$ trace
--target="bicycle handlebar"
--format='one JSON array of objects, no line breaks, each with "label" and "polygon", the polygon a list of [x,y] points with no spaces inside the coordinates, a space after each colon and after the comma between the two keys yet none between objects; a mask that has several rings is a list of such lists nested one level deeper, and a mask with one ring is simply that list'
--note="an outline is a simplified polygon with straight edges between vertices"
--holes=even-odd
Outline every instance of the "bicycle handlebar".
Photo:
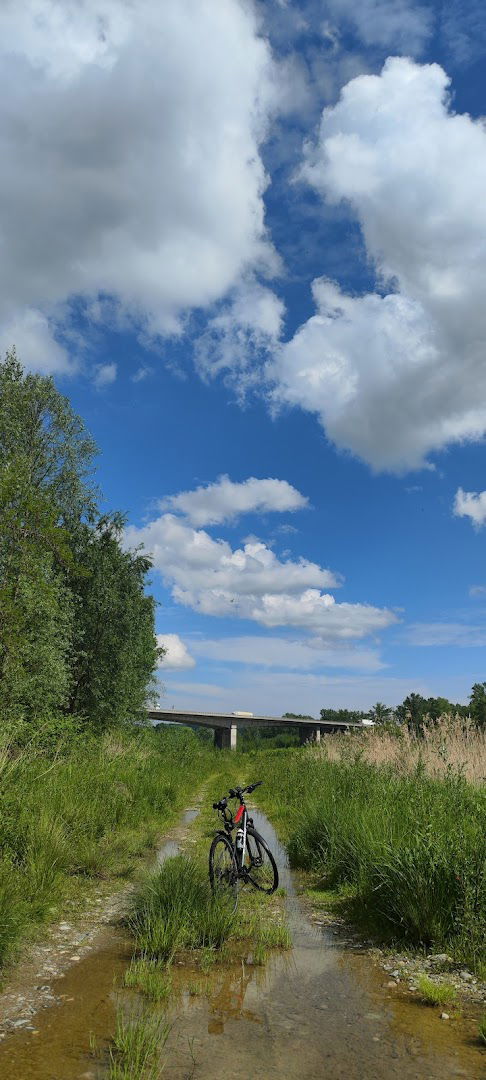
[{"label": "bicycle handlebar", "polygon": [[[245,793],[250,794],[259,786],[263,783],[263,781],[259,781],[244,788],[238,787],[234,789],[230,789],[228,795],[229,799],[234,799],[239,798],[242,802],[242,797]],[[227,805],[227,798],[223,797],[218,803],[213,803],[213,809],[215,810],[222,811],[226,809]]]}]

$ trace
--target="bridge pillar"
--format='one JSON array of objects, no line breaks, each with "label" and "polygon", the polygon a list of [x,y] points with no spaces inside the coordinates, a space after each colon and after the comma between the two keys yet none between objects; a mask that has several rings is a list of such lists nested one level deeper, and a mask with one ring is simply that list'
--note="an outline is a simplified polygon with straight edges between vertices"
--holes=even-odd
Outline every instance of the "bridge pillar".
[{"label": "bridge pillar", "polygon": [[235,750],[237,745],[237,725],[232,723],[230,727],[226,728],[214,728],[214,746],[219,749],[228,749]]},{"label": "bridge pillar", "polygon": [[309,725],[299,725],[299,741],[301,746],[309,742],[313,742],[320,743],[321,739],[321,728],[318,726],[312,727]]}]

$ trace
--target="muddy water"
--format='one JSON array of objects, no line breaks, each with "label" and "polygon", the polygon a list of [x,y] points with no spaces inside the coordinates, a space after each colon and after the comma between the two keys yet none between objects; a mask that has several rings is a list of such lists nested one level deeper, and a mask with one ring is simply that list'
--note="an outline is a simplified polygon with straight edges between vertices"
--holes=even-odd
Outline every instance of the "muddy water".
[{"label": "muddy water", "polygon": [[272,956],[263,969],[247,963],[213,974],[207,981],[206,997],[192,997],[184,991],[184,973],[180,973],[181,997],[174,1002],[170,1016],[173,1027],[167,1044],[164,1076],[169,1080],[231,1080],[242,1075],[257,1080],[389,1080],[447,1080],[458,1077],[482,1080],[486,1077],[486,1055],[475,1043],[476,1026],[440,1020],[437,1010],[429,1010],[401,995],[383,989],[384,975],[374,969],[368,958],[339,946],[329,930],[314,927],[302,912],[293,886],[286,855],[264,814],[253,812],[255,824],[268,841],[277,858],[281,883],[287,890],[287,914],[293,942],[292,952]]},{"label": "muddy water", "polygon": [[[245,1076],[261,1080],[403,1080],[449,1080],[455,1076],[483,1080],[486,1076],[486,1055],[475,1045],[475,1025],[456,1021],[440,1021],[437,1010],[427,1010],[400,992],[383,989],[384,975],[375,971],[368,958],[341,947],[329,931],[312,925],[299,906],[284,852],[267,820],[256,811],[253,819],[276,853],[282,883],[288,891],[286,905],[293,942],[292,952],[272,955],[265,968],[252,966],[251,957],[225,968],[217,967],[208,976],[176,966],[174,973],[175,993],[169,1009],[170,1036],[162,1056],[166,1080],[231,1080]],[[34,1017],[35,1032],[14,1033],[0,1047],[0,1080],[75,1080],[106,1077],[106,1071],[96,1065],[89,1053],[90,1032],[103,1044],[113,1031],[116,1002],[128,996],[114,990],[114,980],[121,976],[131,953],[130,943],[111,928],[104,946],[73,968],[52,990],[65,996],[61,1004]],[[177,852],[177,833],[159,851],[159,862]],[[133,994],[127,997],[133,1008]]]},{"label": "muddy water", "polygon": [[[118,926],[107,926],[99,935],[96,949],[70,968],[62,978],[53,979],[50,984],[50,990],[59,1003],[38,1012],[31,1020],[30,1030],[12,1030],[0,1045],[0,1080],[93,1080],[106,1076],[106,1069],[98,1067],[91,1051],[92,1039],[101,1050],[107,1047],[115,1028],[115,1017],[119,996],[118,989],[133,952],[133,942]],[[190,808],[182,813],[180,827],[175,828],[157,852],[156,860],[160,865],[169,857],[179,851],[178,838],[199,812],[199,808]]]}]

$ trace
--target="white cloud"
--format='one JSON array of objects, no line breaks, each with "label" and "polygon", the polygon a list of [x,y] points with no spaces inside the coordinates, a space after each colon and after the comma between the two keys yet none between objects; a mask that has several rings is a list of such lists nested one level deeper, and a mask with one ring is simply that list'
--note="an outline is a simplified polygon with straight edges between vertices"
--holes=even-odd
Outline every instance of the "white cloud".
[{"label": "white cloud", "polygon": [[456,516],[460,516],[469,517],[476,527],[480,527],[486,522],[486,490],[478,493],[464,491],[461,487],[456,492],[454,503],[453,511]]},{"label": "white cloud", "polygon": [[41,373],[72,374],[76,370],[76,366],[69,357],[66,350],[55,339],[49,320],[39,311],[32,308],[26,308],[21,311],[13,312],[0,326],[0,355],[15,347],[19,358],[29,370]]},{"label": "white cloud", "polygon": [[248,710],[257,715],[281,716],[286,711],[312,715],[317,718],[322,707],[368,709],[378,700],[394,706],[402,701],[412,689],[426,697],[434,693],[447,693],[451,700],[466,699],[467,693],[466,686],[462,688],[433,687],[419,680],[376,675],[340,676],[327,676],[310,673],[282,672],[277,678],[273,672],[242,671],[228,686],[187,683],[173,683],[170,678],[165,681],[167,702],[177,708],[187,707],[201,710],[201,696],[206,697],[204,708],[220,711]]},{"label": "white cloud", "polygon": [[469,587],[469,594],[471,597],[486,596],[486,585],[474,585]]},{"label": "white cloud", "polygon": [[244,396],[245,391],[258,380],[258,375],[255,371],[269,356],[277,345],[283,325],[284,304],[270,289],[253,280],[241,283],[213,317],[209,321],[205,330],[196,343],[195,352],[196,368],[203,379],[208,380],[225,371],[238,374],[238,385],[240,396]]},{"label": "white cloud", "polygon": [[368,253],[385,288],[361,297],[346,295],[324,278],[313,283],[317,312],[276,355],[269,374],[275,381],[275,400],[299,405],[318,414],[329,437],[378,469],[402,470],[421,466],[429,453],[452,443],[481,438],[486,431],[486,395],[484,278],[486,270],[486,134],[483,122],[451,113],[447,96],[448,78],[437,64],[420,66],[405,58],[388,59],[380,76],[360,76],[346,86],[337,105],[324,110],[317,145],[308,145],[302,174],[330,203],[347,200],[360,221]]},{"label": "white cloud", "polygon": [[116,380],[117,374],[117,366],[114,362],[106,364],[98,365],[95,371],[93,382],[97,389],[101,389],[112,384]]},{"label": "white cloud", "polygon": [[140,366],[137,370],[131,377],[131,382],[137,383],[143,381],[153,373],[153,369],[148,366]]},{"label": "white cloud", "polygon": [[407,638],[410,644],[420,646],[446,646],[473,647],[486,645],[486,627],[461,623],[417,623],[410,626],[407,632]]},{"label": "white cloud", "polygon": [[130,546],[142,544],[151,555],[156,569],[160,571],[176,602],[189,607],[201,614],[249,619],[266,626],[296,626],[313,630],[327,641],[360,638],[396,622],[396,617],[391,611],[361,604],[337,604],[332,595],[321,590],[338,587],[340,580],[334,573],[304,558],[282,561],[262,541],[252,540],[234,551],[226,540],[211,538],[206,531],[194,529],[173,514],[164,514],[141,528],[131,526],[126,529],[126,543]]},{"label": "white cloud", "polygon": [[[39,318],[66,314],[66,302],[77,296],[93,302],[92,317],[129,318],[148,335],[178,331],[185,310],[218,302],[246,273],[274,270],[277,259],[265,233],[263,195],[267,182],[259,151],[279,94],[269,47],[260,35],[251,5],[237,0],[197,3],[192,0],[142,0],[138,3],[104,0],[27,0],[21,5],[5,0],[0,9],[0,148],[3,165],[0,180],[2,259],[0,325],[8,326],[31,311]],[[52,370],[58,370],[60,359],[54,352]]]},{"label": "white cloud", "polygon": [[454,62],[460,65],[467,65],[483,58],[486,51],[486,15],[483,0],[468,0],[467,4],[460,0],[448,0],[443,5],[440,23],[440,29],[442,41]]},{"label": "white cloud", "polygon": [[377,652],[371,649],[345,647],[329,647],[318,639],[301,640],[295,641],[277,637],[265,636],[242,636],[200,641],[192,645],[193,652],[199,657],[216,661],[294,670],[322,669],[328,667],[337,667],[375,671],[380,669],[384,666]]},{"label": "white cloud", "polygon": [[363,0],[358,4],[353,0],[327,0],[326,10],[339,23],[343,22],[350,24],[364,45],[375,45],[418,56],[422,51],[431,33],[433,24],[433,14],[430,7],[414,3],[410,0]]},{"label": "white cloud", "polygon": [[190,654],[186,645],[178,634],[157,634],[157,645],[165,649],[165,654],[162,658],[159,665],[162,670],[185,669],[193,668],[195,665],[195,660]]},{"label": "white cloud", "polygon": [[161,501],[161,508],[166,508],[181,512],[195,527],[231,521],[244,513],[272,511],[276,512],[293,511],[305,508],[309,500],[286,481],[272,478],[260,479],[251,477],[240,483],[232,482],[228,476],[222,476],[214,483],[200,486],[194,490],[182,492]]}]

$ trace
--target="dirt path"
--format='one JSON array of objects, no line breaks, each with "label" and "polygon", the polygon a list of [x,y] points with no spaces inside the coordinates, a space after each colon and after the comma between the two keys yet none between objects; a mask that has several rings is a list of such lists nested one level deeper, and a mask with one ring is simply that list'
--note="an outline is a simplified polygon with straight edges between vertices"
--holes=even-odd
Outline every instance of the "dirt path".
[{"label": "dirt path", "polygon": [[[131,957],[133,943],[123,930],[122,923],[134,885],[124,885],[113,891],[113,883],[94,889],[82,914],[55,924],[49,928],[43,941],[27,949],[23,958],[13,970],[7,984],[0,994],[0,1080],[52,1077],[61,1080],[82,1075],[76,1065],[70,1073],[66,1064],[59,1064],[60,1071],[56,1073],[56,1058],[63,1059],[63,1043],[71,1050],[76,1047],[89,1064],[89,1038],[91,1033],[105,1041],[113,1030],[115,1005],[114,982],[122,974]],[[180,822],[166,833],[157,850],[156,861],[163,861],[186,839],[192,821],[199,811],[196,806],[185,810]]]},{"label": "dirt path", "polygon": [[[441,1021],[437,1010],[423,1008],[398,987],[391,991],[384,984],[384,972],[364,953],[344,947],[329,927],[315,925],[304,910],[295,891],[286,856],[269,822],[256,810],[254,820],[276,853],[282,883],[287,890],[286,909],[294,947],[289,953],[273,952],[264,968],[254,964],[251,951],[237,962],[217,964],[205,973],[180,964],[173,971],[174,992],[168,1004],[151,1007],[169,1019],[172,1028],[161,1058],[167,1080],[233,1080],[244,1075],[260,1080],[447,1080],[459,1077],[482,1080],[486,1077],[486,1055],[477,1044],[475,1028],[467,1020]],[[147,1005],[132,992],[115,990],[131,955],[132,945],[124,936],[116,922],[98,925],[98,937],[77,946],[77,953],[67,956],[66,969],[46,983],[52,1000],[34,1016],[32,1024],[16,1030],[12,1027],[0,1047],[0,1080],[101,1080],[107,1073],[90,1055],[90,1033],[105,1046],[113,1030],[117,1002],[145,1009]],[[159,853],[160,860],[191,844],[190,819],[196,815],[194,809],[167,835]],[[58,927],[66,954],[70,952],[74,937],[67,946]]]}]

